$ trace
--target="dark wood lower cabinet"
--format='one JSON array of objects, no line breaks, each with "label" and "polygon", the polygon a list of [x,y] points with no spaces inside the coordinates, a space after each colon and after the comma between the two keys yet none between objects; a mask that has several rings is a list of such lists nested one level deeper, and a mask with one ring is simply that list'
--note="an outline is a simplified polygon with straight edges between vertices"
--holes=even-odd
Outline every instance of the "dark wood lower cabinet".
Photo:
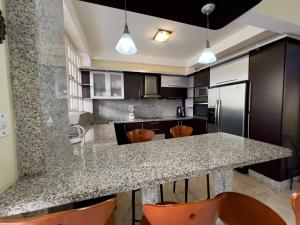
[{"label": "dark wood lower cabinet", "polygon": [[152,130],[157,134],[165,134],[165,138],[167,139],[172,138],[170,131],[171,128],[176,126],[179,125],[184,125],[193,127],[193,135],[197,135],[207,133],[206,126],[206,121],[199,119],[189,119],[187,120],[186,119],[182,120],[160,121],[159,121],[131,123],[120,123],[114,124],[117,138],[117,141],[119,145],[125,144],[129,144],[130,143],[127,137],[127,132],[131,131],[131,130],[143,128]]}]

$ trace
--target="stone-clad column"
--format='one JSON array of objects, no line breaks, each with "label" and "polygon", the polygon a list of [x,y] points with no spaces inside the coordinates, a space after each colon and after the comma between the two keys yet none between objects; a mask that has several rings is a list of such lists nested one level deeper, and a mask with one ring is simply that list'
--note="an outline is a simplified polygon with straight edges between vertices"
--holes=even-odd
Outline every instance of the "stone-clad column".
[{"label": "stone-clad column", "polygon": [[65,55],[63,17],[63,4],[62,0],[6,0],[7,22],[7,27],[10,55],[10,71],[12,80],[12,84],[14,104],[14,109],[16,116],[18,164],[20,176],[40,174],[46,172],[47,168],[48,156],[51,154],[57,154],[69,148],[68,135],[67,82],[65,68]]}]

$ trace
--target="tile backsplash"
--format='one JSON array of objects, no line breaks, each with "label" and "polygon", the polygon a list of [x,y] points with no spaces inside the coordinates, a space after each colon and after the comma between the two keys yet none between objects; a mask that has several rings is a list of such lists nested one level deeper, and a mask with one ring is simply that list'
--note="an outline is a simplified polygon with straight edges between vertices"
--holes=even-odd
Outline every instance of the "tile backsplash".
[{"label": "tile backsplash", "polygon": [[139,100],[93,100],[94,114],[94,120],[115,120],[128,119],[129,109],[129,105],[134,105],[134,111],[135,117],[148,117],[161,116],[159,117],[166,116],[176,116],[176,109],[178,106],[182,106],[182,100],[178,99],[143,99]]}]

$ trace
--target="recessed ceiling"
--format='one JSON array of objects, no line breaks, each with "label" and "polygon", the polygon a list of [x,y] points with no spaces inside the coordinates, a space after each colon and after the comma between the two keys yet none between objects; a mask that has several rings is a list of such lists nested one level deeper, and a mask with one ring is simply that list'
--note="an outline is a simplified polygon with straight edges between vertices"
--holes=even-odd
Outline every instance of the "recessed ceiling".
[{"label": "recessed ceiling", "polygon": [[[206,4],[211,2],[216,4],[216,9],[211,15],[211,23],[210,25],[211,29],[218,29],[222,28],[240,16],[259,3],[262,0],[192,0],[187,1],[161,0],[127,0],[127,9],[130,11],[166,19],[184,23],[201,27],[206,27],[206,17],[201,14],[201,8]],[[124,9],[125,4],[125,0],[81,0],[83,1],[92,3],[111,7],[120,9]]]},{"label": "recessed ceiling", "polygon": [[[74,1],[74,6],[89,46],[89,51],[91,58],[106,60],[123,61],[168,65],[186,66],[188,59],[200,53],[205,44],[206,32],[204,28],[151,16],[130,12],[128,14],[128,20],[129,30],[133,38],[138,49],[138,54],[130,57],[120,55],[115,51],[115,47],[124,29],[124,11],[119,9],[89,3],[81,1]],[[235,20],[222,29],[210,31],[210,38],[211,46],[245,27],[245,25]],[[172,31],[172,34],[167,42],[157,42],[152,39],[158,29],[162,29]]]}]

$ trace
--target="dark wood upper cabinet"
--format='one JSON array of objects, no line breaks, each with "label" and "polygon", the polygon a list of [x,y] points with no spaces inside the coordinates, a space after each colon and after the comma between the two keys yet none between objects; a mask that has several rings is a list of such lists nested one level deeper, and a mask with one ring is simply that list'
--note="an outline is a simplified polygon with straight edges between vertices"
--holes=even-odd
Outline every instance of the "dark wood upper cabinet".
[{"label": "dark wood upper cabinet", "polygon": [[140,99],[143,97],[144,93],[144,74],[135,72],[124,72],[124,98],[127,99]]},{"label": "dark wood upper cabinet", "polygon": [[194,74],[194,87],[207,87],[209,86],[210,78],[210,69],[208,69],[210,68],[199,71],[195,73]]},{"label": "dark wood upper cabinet", "polygon": [[[300,63],[300,42],[292,39],[287,38],[276,42],[257,50],[250,52],[249,65],[250,96],[249,127],[249,136],[253,139],[287,147],[291,149],[295,152],[300,150],[300,130],[299,126],[300,120]],[[252,169],[274,180],[281,181],[288,179],[290,175],[289,172],[292,166],[292,160],[282,159],[255,165]]]},{"label": "dark wood upper cabinet", "polygon": [[187,88],[175,88],[165,87],[161,87],[160,92],[161,98],[170,99],[183,99],[187,98]]}]

